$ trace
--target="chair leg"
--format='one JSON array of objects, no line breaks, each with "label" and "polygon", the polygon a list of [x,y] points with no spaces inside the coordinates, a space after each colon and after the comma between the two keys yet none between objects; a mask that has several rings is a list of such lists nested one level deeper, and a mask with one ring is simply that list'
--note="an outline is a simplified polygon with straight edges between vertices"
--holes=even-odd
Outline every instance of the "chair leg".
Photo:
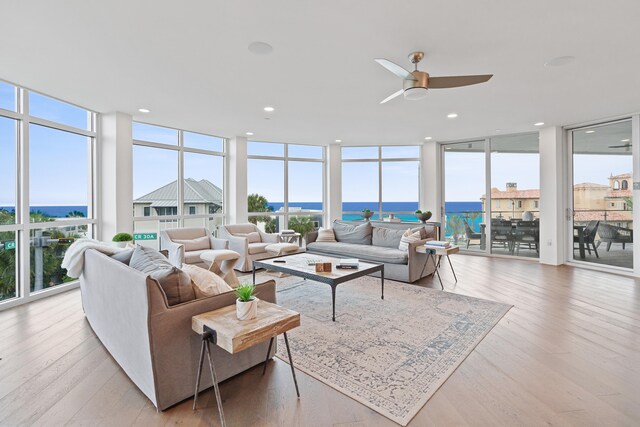
[{"label": "chair leg", "polygon": [[622,242],[622,247],[624,251],[625,249],[625,247],[626,243],[624,242]]},{"label": "chair leg", "polygon": [[470,244],[470,239],[468,239],[467,242],[466,249],[468,249]]},{"label": "chair leg", "polygon": [[594,243],[592,243],[593,249],[597,258],[599,258],[599,256],[597,250],[597,249]]},{"label": "chair leg", "polygon": [[607,242],[607,246],[606,251],[609,252],[612,244],[612,242]]}]

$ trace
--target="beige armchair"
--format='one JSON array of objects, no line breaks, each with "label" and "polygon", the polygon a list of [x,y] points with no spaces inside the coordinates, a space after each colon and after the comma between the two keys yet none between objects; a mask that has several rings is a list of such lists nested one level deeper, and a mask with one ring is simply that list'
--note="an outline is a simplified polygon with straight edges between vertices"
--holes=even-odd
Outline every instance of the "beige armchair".
[{"label": "beige armchair", "polygon": [[252,223],[228,225],[221,226],[219,230],[220,237],[228,241],[230,250],[240,253],[240,256],[235,267],[238,271],[247,272],[252,270],[254,260],[259,260],[273,257],[281,254],[280,248],[284,250],[287,254],[295,253],[303,250],[296,245],[284,244],[278,242],[278,235],[274,233],[265,233]]},{"label": "beige armchair", "polygon": [[168,258],[171,263],[177,267],[181,267],[183,263],[196,265],[203,268],[209,268],[208,264],[202,260],[200,256],[207,251],[228,249],[229,243],[223,239],[215,238],[207,228],[182,228],[180,229],[170,229],[164,230],[159,233],[160,241],[160,250],[168,250]]}]

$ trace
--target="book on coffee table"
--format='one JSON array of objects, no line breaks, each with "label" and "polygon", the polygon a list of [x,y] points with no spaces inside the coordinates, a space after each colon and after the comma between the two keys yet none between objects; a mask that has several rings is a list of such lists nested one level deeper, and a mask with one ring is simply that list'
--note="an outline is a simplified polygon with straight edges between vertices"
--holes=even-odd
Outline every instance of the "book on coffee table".
[{"label": "book on coffee table", "polygon": [[339,263],[335,266],[338,268],[355,269],[359,268],[359,260],[357,259],[340,259]]}]

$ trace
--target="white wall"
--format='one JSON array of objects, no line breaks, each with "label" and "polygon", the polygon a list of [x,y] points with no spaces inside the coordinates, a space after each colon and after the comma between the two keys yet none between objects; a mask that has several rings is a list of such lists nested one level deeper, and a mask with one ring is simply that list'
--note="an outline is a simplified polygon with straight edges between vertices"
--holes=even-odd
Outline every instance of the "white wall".
[{"label": "white wall", "polygon": [[539,260],[541,264],[559,265],[564,263],[568,237],[565,231],[566,222],[564,201],[565,197],[565,178],[566,162],[564,153],[563,132],[562,127],[549,127],[540,130],[539,135],[540,165],[540,256]]},{"label": "white wall", "polygon": [[133,154],[132,131],[132,116],[128,114],[119,112],[100,114],[98,156],[97,161],[98,175],[98,238],[102,240],[110,240],[118,232],[133,233],[133,211],[132,207],[133,193],[133,167],[132,162]]}]

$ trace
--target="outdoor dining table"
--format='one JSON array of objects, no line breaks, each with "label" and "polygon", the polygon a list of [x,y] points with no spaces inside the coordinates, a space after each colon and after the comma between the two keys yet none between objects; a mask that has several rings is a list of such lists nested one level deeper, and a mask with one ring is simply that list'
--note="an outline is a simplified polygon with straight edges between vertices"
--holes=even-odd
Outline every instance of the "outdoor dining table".
[{"label": "outdoor dining table", "polygon": [[585,254],[585,250],[584,229],[587,227],[584,225],[578,225],[574,224],[573,226],[574,234],[575,237],[575,231],[579,232],[578,233],[579,253],[580,259],[585,259],[586,255]]}]

